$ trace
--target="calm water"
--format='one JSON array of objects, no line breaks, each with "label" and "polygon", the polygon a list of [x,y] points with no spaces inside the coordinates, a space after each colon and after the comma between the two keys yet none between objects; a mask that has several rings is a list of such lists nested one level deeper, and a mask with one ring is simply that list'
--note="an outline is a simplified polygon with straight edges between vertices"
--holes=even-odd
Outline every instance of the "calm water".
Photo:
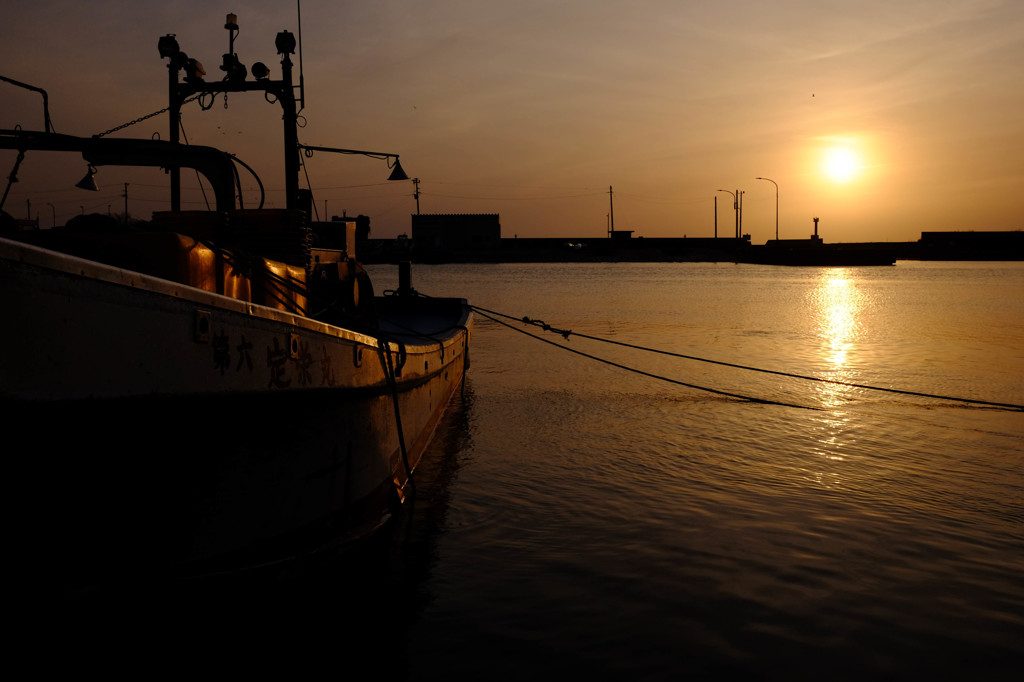
[{"label": "calm water", "polygon": [[[284,653],[298,668],[323,660],[342,678],[365,662],[383,679],[670,679],[715,677],[730,672],[747,679],[1014,679],[1024,663],[1024,413],[753,373],[560,336],[513,323],[553,342],[678,381],[817,409],[750,403],[638,375],[572,354],[478,316],[469,378],[417,476],[417,499],[387,531],[351,558],[296,567],[287,576],[182,588],[169,595],[143,594],[116,613],[160,633],[143,641],[164,656],[216,652],[228,667]],[[894,268],[792,269],[730,264],[459,265],[415,267],[413,285],[424,294],[466,296],[477,306],[616,341],[788,372],[921,392],[1024,405],[1024,263],[900,263]],[[397,286],[395,267],[371,268],[378,290]],[[90,617],[82,608],[57,634],[80,633]]]}]

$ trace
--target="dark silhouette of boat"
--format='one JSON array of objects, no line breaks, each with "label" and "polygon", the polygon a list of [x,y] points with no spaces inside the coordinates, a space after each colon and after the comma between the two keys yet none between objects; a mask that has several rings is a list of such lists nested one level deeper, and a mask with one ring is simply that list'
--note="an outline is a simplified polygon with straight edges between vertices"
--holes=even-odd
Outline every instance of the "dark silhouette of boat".
[{"label": "dark silhouette of boat", "polygon": [[[472,319],[464,299],[432,299],[415,294],[407,268],[394,295],[375,296],[371,281],[356,257],[354,222],[310,225],[310,194],[298,188],[299,154],[317,150],[387,159],[394,178],[406,178],[395,155],[299,145],[291,57],[296,42],[285,30],[277,36],[283,78],[271,81],[266,66],[254,65],[252,81],[233,53],[225,56],[225,80],[204,82],[202,67],[179,50],[173,35],[160,38],[160,55],[169,59],[172,130],[176,132],[178,110],[187,99],[230,92],[261,92],[284,108],[287,208],[243,208],[237,195],[239,160],[221,150],[157,140],[62,135],[46,130],[0,130],[0,148],[19,151],[12,182],[26,153],[79,151],[92,171],[99,165],[160,166],[171,174],[172,208],[139,229],[93,215],[70,221],[65,229],[16,231],[11,219],[0,237],[0,306],[5,312],[5,332],[0,343],[0,405],[10,432],[24,444],[8,449],[9,504],[21,511],[7,548],[23,575],[81,587],[143,576],[182,575],[240,569],[344,545],[375,530],[411,490],[413,470],[467,369]],[[212,184],[216,207],[209,211],[179,211],[177,172],[182,168],[196,169]]]}]

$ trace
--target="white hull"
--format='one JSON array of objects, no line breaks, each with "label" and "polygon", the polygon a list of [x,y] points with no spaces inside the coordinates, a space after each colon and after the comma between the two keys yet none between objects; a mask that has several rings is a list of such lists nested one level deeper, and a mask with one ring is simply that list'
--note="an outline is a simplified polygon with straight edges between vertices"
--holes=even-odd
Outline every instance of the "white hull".
[{"label": "white hull", "polygon": [[[6,327],[0,359],[0,400],[9,417],[8,443],[27,435],[29,444],[9,471],[19,509],[31,510],[18,553],[33,558],[34,570],[49,568],[54,557],[63,557],[91,576],[158,571],[269,560],[332,538],[356,536],[378,525],[406,481],[406,469],[414,467],[466,369],[470,318],[457,301],[418,300],[416,318],[432,320],[432,338],[390,335],[389,342],[306,318],[152,277],[0,239],[0,304]],[[389,382],[388,357],[400,367]],[[397,426],[400,421],[404,438],[404,457]]]}]

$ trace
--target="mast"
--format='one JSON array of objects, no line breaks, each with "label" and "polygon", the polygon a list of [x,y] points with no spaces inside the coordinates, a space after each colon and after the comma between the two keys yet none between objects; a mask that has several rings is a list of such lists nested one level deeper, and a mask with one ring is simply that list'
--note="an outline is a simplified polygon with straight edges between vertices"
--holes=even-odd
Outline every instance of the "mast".
[{"label": "mast", "polygon": [[[286,199],[287,209],[300,209],[298,185],[299,163],[296,99],[292,73],[293,65],[289,55],[295,53],[296,39],[288,30],[279,32],[275,41],[277,52],[281,57],[281,80],[268,79],[269,69],[260,62],[251,67],[256,81],[246,81],[248,71],[233,51],[233,37],[237,27],[237,16],[229,14],[225,26],[229,31],[229,54],[224,55],[225,80],[206,83],[203,77],[207,74],[201,64],[181,51],[173,33],[160,38],[159,47],[161,57],[169,58],[169,97],[170,139],[172,143],[178,144],[181,107],[187,99],[197,94],[210,95],[229,93],[262,91],[277,100],[283,111]],[[180,210],[180,178],[178,168],[170,166],[172,210]],[[185,72],[184,82],[178,82],[181,71]]]}]

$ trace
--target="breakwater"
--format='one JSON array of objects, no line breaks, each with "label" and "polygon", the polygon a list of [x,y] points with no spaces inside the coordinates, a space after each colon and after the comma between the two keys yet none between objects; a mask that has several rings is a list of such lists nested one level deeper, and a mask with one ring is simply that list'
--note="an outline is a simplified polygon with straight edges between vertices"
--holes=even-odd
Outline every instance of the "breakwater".
[{"label": "breakwater", "polygon": [[749,239],[723,238],[642,238],[505,238],[482,245],[456,243],[427,247],[411,239],[367,239],[358,247],[362,261],[370,263],[396,263],[403,260],[426,263],[634,262],[732,262],[807,265],[839,265],[884,264],[899,260],[981,260],[1024,261],[1024,231],[990,231],[986,232],[924,232],[920,240],[903,242],[870,242],[826,244],[813,239],[772,241],[762,245],[751,244]]}]

